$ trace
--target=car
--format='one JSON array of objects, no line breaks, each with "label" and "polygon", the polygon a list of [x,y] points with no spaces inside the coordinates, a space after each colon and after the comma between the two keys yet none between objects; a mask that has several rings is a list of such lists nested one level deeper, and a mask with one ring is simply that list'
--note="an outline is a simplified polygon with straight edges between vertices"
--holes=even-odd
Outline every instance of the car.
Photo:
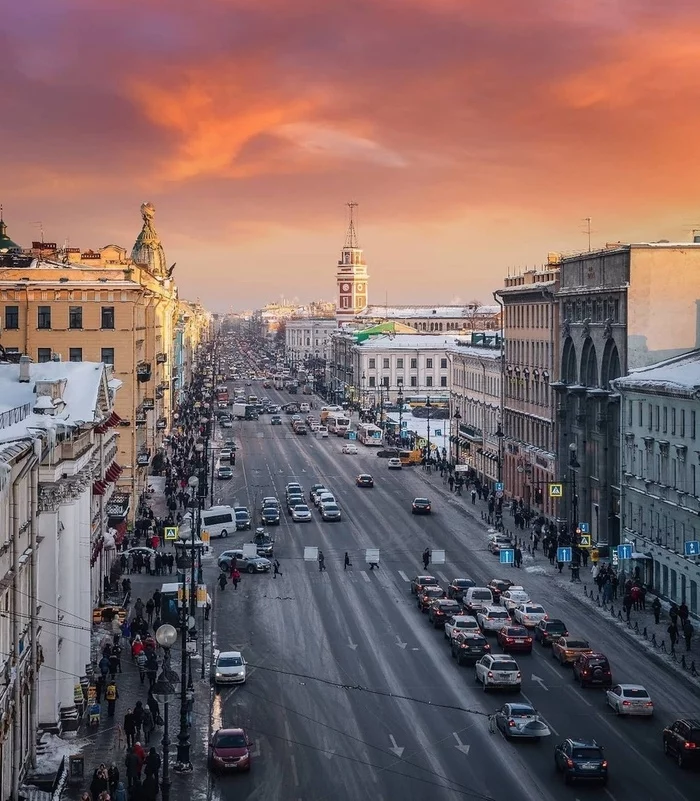
[{"label": "car", "polygon": [[324,521],[341,521],[341,511],[338,505],[333,502],[328,502],[320,505],[321,516]]},{"label": "car", "polygon": [[534,628],[543,620],[547,620],[548,616],[541,605],[529,602],[521,604],[515,607],[513,611],[513,617],[516,622],[527,628]]},{"label": "car", "polygon": [[221,419],[219,422],[221,428],[231,428],[233,427],[233,423],[230,417],[226,417]]},{"label": "car", "polygon": [[431,602],[437,598],[442,598],[444,592],[440,586],[426,586],[417,596],[417,605],[419,610],[424,613],[427,612]]},{"label": "car", "polygon": [[219,466],[217,469],[217,478],[221,480],[228,480],[233,478],[233,469],[229,466]]},{"label": "car", "polygon": [[310,429],[312,433],[316,433],[319,431],[320,427],[320,423],[316,419],[308,424]]},{"label": "car", "polygon": [[549,728],[532,705],[525,703],[507,703],[495,713],[495,722],[496,726],[507,740],[514,739],[531,739],[538,740],[544,737],[550,736],[551,732]]},{"label": "car", "polygon": [[692,763],[696,764],[700,763],[700,717],[686,717],[678,719],[663,729],[662,740],[664,754],[675,758],[679,767],[684,768]]},{"label": "car", "polygon": [[356,485],[359,487],[370,488],[374,487],[374,482],[373,477],[369,474],[359,474],[356,479]]},{"label": "car", "polygon": [[491,689],[507,689],[520,692],[521,686],[521,674],[518,664],[511,656],[489,654],[482,657],[475,665],[475,680],[482,685],[484,691]]},{"label": "car", "polygon": [[467,664],[475,664],[477,661],[490,652],[491,647],[482,633],[478,630],[474,631],[470,630],[460,630],[451,640],[451,654],[457,661],[458,665]]},{"label": "car", "polygon": [[461,612],[461,607],[459,603],[451,599],[443,598],[437,598],[431,602],[428,608],[428,620],[436,629],[444,626],[448,618]]},{"label": "car", "polygon": [[328,430],[326,426],[321,425],[315,433],[317,438],[328,438],[329,434],[328,435]]},{"label": "car", "polygon": [[235,549],[222,552],[217,559],[217,564],[219,568],[228,572],[231,568],[234,557],[236,561],[236,565],[240,572],[247,572],[251,574],[267,572],[271,570],[272,564],[270,560],[266,558],[258,556],[244,556],[242,549]]},{"label": "car", "polygon": [[464,613],[476,616],[482,608],[489,606],[493,606],[493,598],[490,590],[486,587],[480,587],[474,586],[469,588],[464,592],[462,600]]},{"label": "car", "polygon": [[562,666],[574,663],[580,654],[594,652],[587,640],[577,637],[568,635],[554,639],[552,643],[551,658],[559,661]]},{"label": "car", "polygon": [[567,637],[569,633],[566,626],[562,620],[558,619],[540,620],[535,628],[534,633],[535,640],[539,642],[542,647],[551,646],[553,640],[559,637]]},{"label": "car", "polygon": [[311,511],[307,505],[303,503],[299,503],[291,509],[291,517],[294,522],[307,522],[312,520],[312,516]]},{"label": "car", "polygon": [[222,448],[219,455],[220,460],[225,461],[230,461],[233,455],[233,451],[229,448]]},{"label": "car", "polygon": [[376,454],[378,458],[387,458],[387,459],[399,456],[399,450],[395,448],[389,448],[383,449],[378,450]]},{"label": "car", "polygon": [[604,785],[607,784],[608,774],[608,762],[605,756],[603,748],[593,740],[570,739],[556,745],[554,751],[555,768],[558,772],[563,773],[566,785],[578,780],[591,781],[597,781]]},{"label": "car", "polygon": [[437,586],[439,583],[437,578],[431,575],[418,575],[411,580],[410,585],[410,590],[412,594],[419,594],[426,586]]},{"label": "car", "polygon": [[450,616],[445,620],[444,629],[444,637],[451,642],[454,637],[461,631],[466,631],[476,633],[481,633],[477,622],[474,617],[458,613]]},{"label": "car", "polygon": [[643,686],[631,684],[617,684],[606,691],[606,704],[615,711],[617,715],[651,717],[654,711],[654,705],[648,692]]},{"label": "car", "polygon": [[247,508],[243,507],[234,507],[234,511],[236,531],[243,530],[247,530],[251,529],[252,525],[250,514]]},{"label": "car", "polygon": [[306,426],[302,423],[298,423],[293,426],[294,434],[306,436],[307,434],[307,430]]},{"label": "car", "polygon": [[501,595],[513,586],[513,582],[505,579],[492,579],[487,585],[492,593],[494,601],[496,604],[500,603]]},{"label": "car", "polygon": [[270,425],[279,426],[283,425],[282,424],[282,420],[280,416],[275,414],[271,416],[270,421]]},{"label": "car", "polygon": [[313,504],[317,505],[319,497],[324,493],[328,493],[330,491],[324,486],[320,486],[311,493],[310,494],[310,499]]},{"label": "car", "polygon": [[263,525],[280,525],[281,516],[280,515],[280,510],[278,506],[268,505],[263,508],[260,519]]},{"label": "car", "polygon": [[242,655],[239,651],[222,651],[217,654],[214,661],[214,684],[241,684],[246,682],[247,677],[246,662]]},{"label": "car", "polygon": [[234,452],[238,449],[234,440],[225,440],[224,445],[225,448],[230,448]]},{"label": "car", "polygon": [[499,606],[483,606],[477,613],[476,620],[483,633],[497,633],[505,625],[510,624],[510,617],[507,611]]},{"label": "car", "polygon": [[315,483],[310,487],[309,494],[309,502],[315,502],[315,496],[318,492],[322,491],[326,491],[326,486],[320,483]]},{"label": "car", "polygon": [[501,628],[497,634],[497,639],[498,643],[504,652],[511,652],[516,651],[526,653],[531,653],[533,640],[526,628],[522,626],[506,625]]},{"label": "car", "polygon": [[305,503],[304,496],[300,493],[298,494],[291,494],[287,496],[287,508],[289,513],[291,514],[294,508],[298,505],[304,505]]},{"label": "car", "polygon": [[297,482],[289,482],[285,488],[285,492],[287,495],[291,493],[299,494],[303,494],[303,490],[301,485]]},{"label": "car", "polygon": [[356,445],[352,443],[347,443],[342,446],[341,452],[349,455],[358,455],[358,449]]},{"label": "car", "polygon": [[335,495],[326,489],[318,492],[315,498],[315,505],[320,508],[321,505],[325,503],[336,503]]},{"label": "car", "polygon": [[251,766],[251,750],[254,744],[249,740],[244,728],[221,728],[213,734],[209,744],[208,755],[208,764],[210,769],[214,771],[249,771]]},{"label": "car", "polygon": [[398,469],[402,469],[402,464],[400,458],[389,458],[387,465],[388,469],[393,470]]},{"label": "car", "polygon": [[414,499],[412,503],[411,510],[412,514],[431,514],[431,504],[429,499],[420,497]]},{"label": "car", "polygon": [[277,497],[273,496],[267,496],[262,499],[261,504],[261,510],[263,510],[267,507],[272,507],[279,508],[280,503]]},{"label": "car", "polygon": [[501,594],[501,604],[507,611],[512,612],[518,605],[529,602],[529,595],[522,586],[514,586]]},{"label": "car", "polygon": [[256,546],[257,555],[269,558],[273,556],[274,548],[274,539],[261,527],[257,527],[252,541]]},{"label": "car", "polygon": [[501,550],[506,550],[513,549],[512,541],[508,537],[502,536],[496,536],[489,540],[487,548],[493,555],[499,555]]},{"label": "car", "polygon": [[612,675],[609,662],[606,656],[602,653],[593,651],[594,652],[584,653],[580,654],[573,663],[573,678],[579,682],[582,688],[594,685],[611,687],[613,683],[612,680]]},{"label": "car", "polygon": [[462,602],[465,591],[471,587],[475,586],[475,582],[473,580],[466,578],[457,578],[452,579],[447,589],[448,598],[451,598]]}]

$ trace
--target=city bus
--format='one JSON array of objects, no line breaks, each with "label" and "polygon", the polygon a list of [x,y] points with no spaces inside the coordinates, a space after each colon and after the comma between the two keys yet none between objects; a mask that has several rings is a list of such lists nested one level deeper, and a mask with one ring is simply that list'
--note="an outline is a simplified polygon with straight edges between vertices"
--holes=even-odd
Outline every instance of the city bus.
[{"label": "city bus", "polygon": [[228,387],[225,385],[220,385],[216,387],[216,398],[218,403],[228,403],[229,397]]},{"label": "city bus", "polygon": [[351,423],[350,419],[346,416],[344,412],[337,412],[335,411],[328,414],[325,421],[329,434],[335,434],[342,437],[349,430]]},{"label": "city bus", "polygon": [[445,408],[449,407],[449,395],[432,394],[430,395],[418,395],[406,397],[405,404],[412,408],[423,406],[425,406],[429,397],[430,401],[431,407],[436,408]]},{"label": "city bus", "polygon": [[363,423],[358,426],[357,433],[358,440],[363,444],[367,446],[381,446],[383,441],[383,434],[382,429],[375,425],[370,423]]}]

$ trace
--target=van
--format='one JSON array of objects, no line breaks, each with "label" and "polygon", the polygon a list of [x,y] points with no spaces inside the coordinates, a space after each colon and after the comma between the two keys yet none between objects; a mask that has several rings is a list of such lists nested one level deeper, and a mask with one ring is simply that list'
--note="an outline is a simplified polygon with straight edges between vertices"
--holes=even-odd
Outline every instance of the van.
[{"label": "van", "polygon": [[419,448],[411,451],[407,450],[401,450],[398,456],[403,466],[420,465],[422,462],[422,453]]},{"label": "van", "polygon": [[[222,537],[223,538],[227,537],[229,533],[233,534],[236,530],[235,514],[233,508],[229,506],[215,506],[201,512],[201,531],[208,531],[210,538]],[[181,525],[179,535],[182,540],[189,540],[191,536],[192,521],[191,512],[188,512],[184,518]]]},{"label": "van", "polygon": [[299,409],[301,413],[309,413],[310,411],[310,404],[305,402],[301,402],[303,403],[300,403]]},{"label": "van", "polygon": [[462,600],[464,607],[465,614],[470,614],[475,616],[478,610],[483,607],[494,605],[493,596],[491,590],[487,587],[469,587],[464,594]]}]

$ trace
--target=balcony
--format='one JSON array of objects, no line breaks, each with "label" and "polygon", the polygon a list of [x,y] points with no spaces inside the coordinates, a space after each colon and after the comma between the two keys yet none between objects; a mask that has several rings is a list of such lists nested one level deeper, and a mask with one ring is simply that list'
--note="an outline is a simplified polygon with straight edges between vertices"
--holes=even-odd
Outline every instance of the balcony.
[{"label": "balcony", "polygon": [[156,429],[159,430],[165,430],[167,427],[167,419],[164,417],[157,419],[156,425]]},{"label": "balcony", "polygon": [[167,354],[165,353],[160,353],[156,354],[156,363],[159,364],[163,364],[167,363]]},{"label": "balcony", "polygon": [[141,409],[145,412],[153,410],[155,407],[155,403],[154,398],[147,397],[143,399],[141,405]]},{"label": "balcony", "polygon": [[143,467],[147,467],[150,463],[151,457],[150,450],[145,450],[138,453],[136,461],[138,466]]},{"label": "balcony", "polygon": [[147,420],[144,412],[140,411],[137,411],[135,420],[135,424],[137,428],[142,428],[146,426]]},{"label": "balcony", "polygon": [[478,443],[483,443],[483,434],[481,430],[473,426],[465,424],[459,424],[459,434],[471,442]]},{"label": "balcony", "polygon": [[152,373],[152,368],[150,363],[146,362],[142,362],[137,365],[136,373],[138,381],[144,383],[150,381]]},{"label": "balcony", "polygon": [[163,399],[164,395],[164,390],[160,386],[156,388],[155,393],[155,400],[159,400]]},{"label": "balcony", "polygon": [[59,457],[57,461],[69,460],[74,461],[87,452],[92,446],[90,435],[87,432],[76,438],[71,440],[65,440],[60,444]]}]

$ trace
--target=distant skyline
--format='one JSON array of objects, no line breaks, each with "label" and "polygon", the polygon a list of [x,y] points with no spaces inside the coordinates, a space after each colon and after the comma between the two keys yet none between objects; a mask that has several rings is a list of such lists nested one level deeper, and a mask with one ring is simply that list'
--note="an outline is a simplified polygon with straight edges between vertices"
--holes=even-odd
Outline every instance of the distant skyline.
[{"label": "distant skyline", "polygon": [[115,243],[130,249],[140,228],[139,204],[151,200],[157,209],[156,226],[184,298],[199,299],[213,311],[254,308],[279,297],[335,299],[335,267],[345,236],[348,200],[358,201],[358,235],[369,267],[371,304],[446,303],[476,299],[488,304],[506,274],[544,263],[548,252],[587,249],[586,217],[592,217],[592,247],[611,241],[689,241],[700,224],[700,164],[695,156],[700,108],[700,4],[684,0],[591,0],[587,3],[509,0],[294,0],[152,0],[147,4],[130,0],[27,0],[7,5],[0,19],[0,64],[3,76],[3,180],[0,196],[9,235],[24,247],[39,238],[89,249]]}]

